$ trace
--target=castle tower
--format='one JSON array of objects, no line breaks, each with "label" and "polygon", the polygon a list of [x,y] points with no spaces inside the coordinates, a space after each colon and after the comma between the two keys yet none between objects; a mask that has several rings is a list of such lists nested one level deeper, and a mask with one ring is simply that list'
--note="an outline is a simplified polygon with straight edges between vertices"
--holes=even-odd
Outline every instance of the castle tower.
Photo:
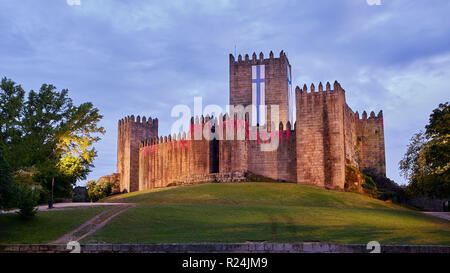
[{"label": "castle tower", "polygon": [[381,110],[376,117],[373,110],[368,118],[365,110],[362,115],[362,119],[358,119],[356,124],[357,144],[360,148],[359,153],[359,160],[360,158],[359,167],[362,170],[373,168],[378,174],[386,175],[385,156],[384,130],[383,121],[383,114]]},{"label": "castle tower", "polygon": [[[246,54],[243,61],[241,54],[236,61],[231,53],[229,62],[230,68],[230,105],[242,105],[245,107],[251,105],[256,106],[251,114],[251,119],[250,124],[254,126],[267,124],[270,130],[270,122],[277,120],[270,117],[270,105],[278,105],[279,109],[279,120],[275,126],[278,126],[278,122],[285,124],[290,120],[290,111],[292,114],[292,109],[290,91],[291,67],[285,53],[281,50],[279,58],[275,58],[271,51],[268,59],[264,59],[263,53],[259,53],[259,59],[254,52],[251,59]],[[266,115],[258,106],[267,105]]]},{"label": "castle tower", "polygon": [[132,116],[119,120],[118,125],[117,167],[117,171],[120,175],[120,190],[122,191],[126,189],[128,192],[137,191],[139,190],[139,144],[144,140],[153,138],[158,136],[158,118],[152,119],[149,117],[147,121],[145,117],[141,119],[139,115],[136,120],[133,114]]},{"label": "castle tower", "polygon": [[323,90],[323,86],[320,82],[318,92],[312,83],[309,93],[306,84],[301,90],[298,86],[295,91],[296,97],[296,125],[297,157],[297,182],[304,184],[311,184],[323,187],[335,189],[343,189],[345,181],[345,158],[344,119],[345,93],[338,82],[335,82],[332,91],[329,83],[326,84],[326,90]]}]

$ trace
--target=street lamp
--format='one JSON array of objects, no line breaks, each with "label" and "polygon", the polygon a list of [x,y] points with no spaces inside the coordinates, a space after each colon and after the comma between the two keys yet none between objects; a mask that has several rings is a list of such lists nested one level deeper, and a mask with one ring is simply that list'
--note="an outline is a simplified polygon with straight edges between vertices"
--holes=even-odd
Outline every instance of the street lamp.
[{"label": "street lamp", "polygon": [[[54,173],[52,169],[52,176],[51,193],[51,198],[48,202],[48,209],[52,209],[53,208],[54,196]],[[54,159],[54,149],[52,152],[52,159]]]}]

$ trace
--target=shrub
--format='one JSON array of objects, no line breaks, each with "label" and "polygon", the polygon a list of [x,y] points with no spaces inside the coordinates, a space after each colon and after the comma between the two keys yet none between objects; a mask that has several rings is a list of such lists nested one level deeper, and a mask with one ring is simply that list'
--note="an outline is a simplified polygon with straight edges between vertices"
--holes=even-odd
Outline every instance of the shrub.
[{"label": "shrub", "polygon": [[36,207],[38,203],[39,197],[39,191],[34,187],[29,187],[25,185],[22,185],[18,187],[18,197],[17,204],[19,209],[18,213],[22,219],[26,220],[31,218],[34,217],[37,212],[37,208]]},{"label": "shrub", "polygon": [[96,182],[93,180],[90,181],[88,181],[86,185],[89,198],[92,202],[94,202],[111,195],[112,189],[115,183],[106,181],[100,181]]},{"label": "shrub", "polygon": [[344,187],[345,191],[350,191],[362,193],[372,197],[377,198],[378,196],[378,190],[377,185],[371,177],[366,175],[360,171],[355,167],[347,164],[346,168],[345,183]]},{"label": "shrub", "polygon": [[377,198],[379,197],[378,189],[377,185],[371,177],[364,174],[363,174],[365,182],[362,184],[362,188],[363,188],[365,193],[372,197]]},{"label": "shrub", "polygon": [[377,173],[375,169],[370,168],[364,170],[364,174],[372,179],[375,183],[378,189],[379,195],[378,199],[385,200],[392,200],[398,203],[405,203],[408,199],[406,194],[405,187],[400,186],[392,180],[383,175]]}]

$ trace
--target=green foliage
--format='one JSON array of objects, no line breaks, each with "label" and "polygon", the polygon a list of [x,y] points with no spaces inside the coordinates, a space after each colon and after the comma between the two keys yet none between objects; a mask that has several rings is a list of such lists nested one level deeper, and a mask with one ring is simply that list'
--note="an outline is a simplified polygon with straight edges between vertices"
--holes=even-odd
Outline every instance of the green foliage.
[{"label": "green foliage", "polygon": [[378,197],[378,190],[377,185],[371,177],[366,175],[359,170],[355,167],[350,165],[346,165],[345,181],[344,188],[347,191],[351,191],[363,193],[369,196],[376,198]]},{"label": "green foliage", "polygon": [[369,177],[376,184],[378,191],[378,198],[382,200],[390,200],[394,201],[398,203],[406,203],[407,199],[405,188],[399,185],[392,180],[383,175],[379,174],[374,168],[370,168],[363,171],[365,177]]},{"label": "green foliage", "polygon": [[361,191],[361,187],[362,181],[360,173],[359,175],[359,170],[355,167],[350,165],[346,165],[345,176],[345,182],[344,187],[345,191],[354,191],[358,192]]},{"label": "green foliage", "polygon": [[0,145],[0,209],[9,209],[14,207],[16,199],[17,187],[13,180],[12,180],[10,167],[9,166],[4,158],[2,148]]},{"label": "green foliage", "polygon": [[39,197],[39,191],[34,187],[30,187],[26,185],[20,185],[19,187],[19,191],[17,203],[19,209],[18,213],[22,219],[27,220],[28,220],[34,217],[37,212],[37,208],[36,207],[38,203]]},{"label": "green foliage", "polygon": [[448,102],[440,104],[438,108],[434,109],[432,114],[430,115],[429,124],[425,126],[425,133],[420,132],[414,135],[403,158],[400,162],[400,169],[403,175],[409,180],[408,191],[412,196],[423,195],[433,198],[446,198],[450,197],[450,107]]},{"label": "green foliage", "polygon": [[364,174],[363,173],[364,181],[365,181],[362,185],[363,188],[365,193],[372,197],[377,198],[378,198],[378,190],[377,185],[371,177]]},{"label": "green foliage", "polygon": [[4,147],[9,147],[10,144],[14,144],[19,141],[22,134],[20,126],[22,117],[22,112],[24,105],[24,97],[25,93],[20,85],[16,85],[13,81],[2,78],[0,85],[0,133],[0,142],[4,144],[9,144]]},{"label": "green foliage", "polygon": [[427,137],[431,138],[436,136],[441,137],[449,137],[450,133],[450,127],[449,123],[450,119],[450,107],[449,102],[439,104],[438,108],[434,109],[432,114],[430,115],[429,124],[425,126],[426,132]]},{"label": "green foliage", "polygon": [[114,183],[112,182],[104,181],[100,181],[96,182],[93,180],[87,182],[86,186],[89,198],[92,202],[95,202],[108,196],[111,195],[112,189],[114,187]]},{"label": "green foliage", "polygon": [[66,197],[71,196],[72,188],[78,179],[85,179],[93,166],[93,161],[98,154],[92,146],[100,140],[99,135],[105,133],[104,128],[97,126],[102,117],[97,109],[89,102],[76,106],[68,96],[68,89],[58,91],[54,85],[43,84],[38,92],[31,90],[25,101],[25,93],[21,87],[9,79],[3,78],[0,87],[0,128],[1,132],[0,145],[4,147],[4,156],[13,171],[33,167],[37,170],[33,175],[33,181],[40,183],[46,191],[50,191],[52,177],[55,177],[55,196]]}]

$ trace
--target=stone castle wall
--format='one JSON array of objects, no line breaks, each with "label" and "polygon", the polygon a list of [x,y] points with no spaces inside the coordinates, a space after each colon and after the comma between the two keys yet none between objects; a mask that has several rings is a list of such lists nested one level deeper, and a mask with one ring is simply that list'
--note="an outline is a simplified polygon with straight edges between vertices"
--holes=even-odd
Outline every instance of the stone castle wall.
[{"label": "stone castle wall", "polygon": [[[273,123],[259,132],[258,127],[249,126],[250,113],[225,115],[211,119],[210,117],[192,118],[190,132],[166,137],[158,137],[158,119],[128,117],[119,121],[117,171],[121,176],[120,190],[135,191],[186,183],[242,181],[249,174],[255,174],[281,181],[289,181],[340,190],[344,189],[346,165],[351,165],[363,170],[371,167],[381,174],[385,175],[385,155],[383,118],[381,110],[376,117],[373,111],[368,118],[365,110],[361,118],[346,104],[345,91],[337,81],[332,84],[305,87],[295,89],[296,111],[296,123],[292,126],[288,120],[288,96],[287,69],[290,65],[285,54],[281,52],[279,58],[274,58],[272,51],[266,60],[261,53],[258,60],[254,53],[251,60],[246,54],[244,61],[240,55],[237,61],[230,54],[230,104],[247,106],[252,103],[251,70],[252,65],[265,64],[266,104],[278,104],[280,111],[280,122],[278,126]],[[267,150],[262,149],[272,142],[279,142],[277,149]],[[216,136],[216,140],[209,140],[212,135]]]},{"label": "stone castle wall", "polygon": [[[139,190],[144,190],[172,185],[187,184],[206,182],[219,182],[242,181],[248,173],[253,173],[282,181],[296,181],[295,156],[295,130],[283,130],[283,125],[279,124],[281,129],[266,135],[266,139],[256,139],[256,127],[247,127],[248,123],[244,120],[230,119],[225,116],[217,124],[220,131],[218,137],[222,140],[209,140],[201,135],[205,127],[210,126],[207,119],[202,118],[191,125],[191,131],[187,134],[179,134],[175,136],[154,138],[141,142],[139,150]],[[264,152],[260,150],[262,145],[276,139],[279,143],[278,149]],[[216,147],[217,159],[213,158],[214,144]],[[236,138],[242,133],[241,140]],[[214,168],[213,164],[217,164],[218,169]]]}]

